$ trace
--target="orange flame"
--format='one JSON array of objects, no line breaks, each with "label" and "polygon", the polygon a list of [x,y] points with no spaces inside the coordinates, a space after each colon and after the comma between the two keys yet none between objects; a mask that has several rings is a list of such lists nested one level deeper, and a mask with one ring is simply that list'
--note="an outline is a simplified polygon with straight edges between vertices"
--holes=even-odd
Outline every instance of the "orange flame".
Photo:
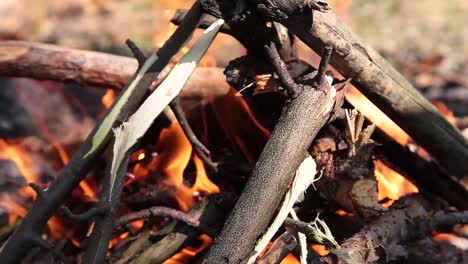
[{"label": "orange flame", "polygon": [[320,244],[314,244],[311,246],[314,251],[320,256],[325,256],[329,254],[329,252],[324,245]]},{"label": "orange flame", "polygon": [[[84,193],[89,197],[95,199],[97,199],[97,195],[93,188],[86,182],[86,178],[85,180],[82,180],[79,184],[79,186]],[[59,154],[59,156],[61,160],[64,165],[68,164],[68,163],[70,159],[68,154],[64,148],[59,144],[53,144]]]},{"label": "orange flame", "polygon": [[[375,172],[376,178],[378,182],[378,188],[379,192],[378,199],[381,200],[387,198],[394,200],[398,199],[402,196],[418,192],[418,188],[413,184],[397,172],[393,170],[380,161],[374,161],[375,167]],[[385,205],[388,206],[392,204],[393,202]]]},{"label": "orange flame", "polygon": [[[34,182],[34,183],[38,182],[38,175],[31,169],[36,166],[34,166],[34,162],[29,156],[26,151],[21,148],[20,145],[13,143],[9,144],[4,140],[0,138],[0,158],[10,160],[14,162],[24,177],[27,182]],[[36,193],[31,188],[27,187],[23,187],[18,190],[20,194],[27,198],[36,198]]]},{"label": "orange flame", "polygon": [[281,264],[298,264],[300,263],[298,259],[291,253],[289,253],[281,262]]},{"label": "orange flame", "polygon": [[0,206],[1,206],[9,210],[9,224],[12,224],[16,222],[18,218],[20,218],[24,217],[27,213],[27,209],[22,206],[15,201],[9,196],[5,194],[4,194],[0,196]]},{"label": "orange flame", "polygon": [[101,99],[101,101],[106,110],[107,109],[111,106],[114,101],[116,97],[116,95],[115,91],[111,89],[107,89],[106,92]]},{"label": "orange flame", "polygon": [[[173,122],[169,127],[161,132],[160,138],[158,144],[163,144],[165,148],[170,146],[171,150],[165,151],[159,156],[162,163],[164,177],[169,184],[174,186],[177,188],[177,192],[175,196],[182,211],[187,211],[194,206],[195,202],[193,198],[199,192],[204,192],[209,194],[219,192],[219,188],[209,179],[205,171],[203,164],[199,158],[194,155],[192,156],[192,147],[184,133],[178,122]],[[191,157],[192,157],[196,168],[197,175],[195,183],[192,187],[187,187],[183,182],[183,173],[189,162]]]},{"label": "orange flame", "polygon": [[389,136],[402,145],[405,145],[409,143],[411,139],[407,133],[405,132],[395,123],[378,108],[371,102],[359,91],[352,85],[351,88],[347,90],[346,95],[346,99],[368,119],[372,122]]},{"label": "orange flame", "polygon": [[110,249],[114,247],[121,241],[129,236],[129,232],[125,232],[123,233],[117,237],[112,238],[108,245],[108,249]]},{"label": "orange flame", "polygon": [[[237,96],[237,92],[235,90],[231,89],[223,98],[217,101],[213,102],[213,112],[215,116],[225,133],[227,138],[233,145],[238,147],[247,160],[253,164],[256,162],[263,148],[271,134],[269,130],[264,127],[257,119],[245,100],[241,96]],[[234,115],[231,113],[237,113]]]}]

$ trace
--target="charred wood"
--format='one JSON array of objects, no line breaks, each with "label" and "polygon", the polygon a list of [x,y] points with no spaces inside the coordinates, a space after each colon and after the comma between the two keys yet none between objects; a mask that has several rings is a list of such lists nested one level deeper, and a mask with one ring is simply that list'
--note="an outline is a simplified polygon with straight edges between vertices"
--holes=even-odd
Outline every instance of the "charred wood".
[{"label": "charred wood", "polygon": [[431,211],[437,208],[431,205],[420,196],[416,195],[400,198],[387,212],[386,212],[378,219],[364,227],[361,231],[348,238],[342,243],[340,248],[333,252],[337,258],[331,256],[323,257],[322,260],[326,263],[348,263],[348,261],[355,261],[359,263],[373,263],[377,261],[385,261],[400,260],[409,256],[407,250],[404,246],[409,241],[430,235],[432,231],[444,225],[450,225],[466,221],[466,212],[456,213],[452,213],[433,218]]}]

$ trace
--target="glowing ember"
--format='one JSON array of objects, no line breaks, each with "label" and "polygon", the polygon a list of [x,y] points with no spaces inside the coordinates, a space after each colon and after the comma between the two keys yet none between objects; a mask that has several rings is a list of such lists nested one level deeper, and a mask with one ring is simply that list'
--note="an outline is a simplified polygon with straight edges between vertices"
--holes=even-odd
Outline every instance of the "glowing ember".
[{"label": "glowing ember", "polygon": [[343,210],[339,209],[340,210],[335,211],[336,214],[340,216],[347,216],[351,217],[355,215],[354,214],[347,212]]},{"label": "glowing ember", "polygon": [[107,89],[106,93],[105,93],[101,99],[101,101],[104,107],[107,109],[111,106],[114,101],[116,97],[116,95],[115,91],[111,89]]},{"label": "glowing ember", "polygon": [[291,253],[289,253],[281,262],[281,264],[298,264],[300,263],[298,259]]},{"label": "glowing ember", "polygon": [[438,233],[433,236],[433,239],[438,242],[450,243],[451,244],[463,250],[468,250],[468,239],[451,234],[445,233]]},{"label": "glowing ember", "polygon": [[145,158],[145,153],[140,153],[137,158],[137,160],[141,161],[142,160]]},{"label": "glowing ember", "polygon": [[313,243],[312,248],[319,256],[325,256],[329,254],[329,252],[324,245],[318,244],[314,244]]},{"label": "glowing ember", "polygon": [[394,200],[398,199],[402,196],[418,192],[418,188],[413,184],[401,175],[395,171],[390,168],[380,161],[374,161],[375,167],[375,174],[378,182],[378,186],[379,194],[378,199],[381,200],[387,198]]}]

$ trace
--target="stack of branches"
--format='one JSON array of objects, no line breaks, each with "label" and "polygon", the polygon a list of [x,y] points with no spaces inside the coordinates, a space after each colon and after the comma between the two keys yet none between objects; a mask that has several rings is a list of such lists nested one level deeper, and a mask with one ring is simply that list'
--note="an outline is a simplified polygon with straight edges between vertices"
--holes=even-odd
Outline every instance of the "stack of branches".
[{"label": "stack of branches", "polygon": [[[435,230],[443,230],[468,222],[466,191],[458,181],[468,174],[465,161],[468,157],[468,147],[464,138],[404,78],[373,50],[360,41],[349,29],[330,13],[326,2],[315,0],[240,0],[236,1],[199,0],[187,11],[180,10],[172,21],[180,26],[160,50],[148,58],[131,42],[127,42],[136,60],[109,55],[21,42],[2,42],[0,48],[7,51],[0,56],[0,74],[4,76],[19,76],[121,88],[127,83],[111,108],[47,189],[31,184],[38,195],[34,205],[0,251],[3,263],[17,263],[35,246],[46,248],[58,257],[65,258],[41,237],[41,231],[49,219],[93,166],[98,157],[108,155],[107,177],[101,191],[101,199],[97,206],[83,214],[76,215],[63,208],[64,214],[76,220],[89,220],[95,223],[84,254],[85,263],[102,263],[106,260],[108,244],[114,234],[113,229],[135,220],[157,215],[170,216],[176,220],[153,235],[146,231],[117,256],[119,263],[136,262],[161,263],[205,232],[217,238],[211,248],[197,256],[206,263],[279,263],[290,252],[300,255],[302,263],[368,263],[413,258],[430,261],[425,254],[410,250],[414,242],[422,243]],[[132,119],[151,97],[152,86],[161,91],[166,77],[170,80],[171,60],[197,27],[219,30],[233,36],[247,48],[247,55],[232,61],[225,70],[227,84],[239,90],[254,82],[255,91],[244,95],[254,105],[256,92],[282,97],[281,103],[271,105],[271,112],[278,112],[273,131],[221,231],[210,228],[226,216],[223,206],[230,208],[232,203],[215,199],[204,199],[187,214],[164,208],[149,208],[118,219],[116,214],[129,154],[134,146],[122,150],[118,148],[119,135],[111,132],[127,122],[131,123]],[[329,62],[400,126],[435,159],[431,163],[379,133],[386,143],[378,147],[371,138],[375,129],[372,125],[366,126],[362,115],[342,108],[347,80],[335,80],[325,72]],[[388,209],[379,204],[372,160],[375,153],[383,154],[392,166],[400,168],[410,175],[427,175],[411,179],[423,194],[402,198]],[[179,121],[196,152],[213,173],[219,173],[219,165],[210,159],[209,151],[197,138],[191,129],[180,106],[179,97],[175,96],[162,113],[171,120],[175,118]],[[353,218],[360,223],[340,234],[341,225],[328,225],[316,215],[325,206],[330,209],[341,208],[353,214]],[[212,96],[215,91],[202,90],[204,79],[221,78],[219,69],[198,69],[180,96]],[[322,56],[321,64],[316,69],[296,57],[296,37]],[[320,258],[307,248],[310,243],[324,244],[331,253]],[[459,250],[449,250],[443,257],[457,261],[464,257]],[[278,230],[282,231],[264,255],[257,257]],[[219,80],[220,93],[229,87]],[[307,213],[311,207],[316,214]],[[302,202],[293,206],[302,197]],[[308,195],[302,195],[309,188]]]}]

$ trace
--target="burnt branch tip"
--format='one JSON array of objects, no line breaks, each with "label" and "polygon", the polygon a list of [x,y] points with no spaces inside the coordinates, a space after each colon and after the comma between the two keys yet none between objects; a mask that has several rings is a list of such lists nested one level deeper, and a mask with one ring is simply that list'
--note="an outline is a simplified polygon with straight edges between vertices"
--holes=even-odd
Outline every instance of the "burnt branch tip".
[{"label": "burnt branch tip", "polygon": [[125,42],[128,47],[138,62],[140,68],[143,65],[147,58],[141,50],[131,39],[127,39],[126,42]]},{"label": "burnt branch tip", "polygon": [[149,208],[136,212],[130,213],[121,217],[115,222],[114,227],[116,228],[120,226],[123,226],[131,222],[144,219],[147,219],[151,217],[166,217],[171,218],[178,221],[183,222],[190,226],[196,227],[200,225],[200,221],[197,219],[185,213],[171,208],[165,207],[156,206]]},{"label": "burnt branch tip", "polygon": [[106,214],[109,210],[110,208],[109,204],[105,203],[107,204],[102,204],[92,208],[84,213],[78,214],[73,213],[69,208],[65,207],[66,206],[61,207],[61,213],[66,217],[76,221],[81,221],[88,220],[94,216]]},{"label": "burnt branch tip", "polygon": [[325,79],[326,69],[329,63],[333,49],[333,47],[331,46],[325,46],[323,51],[321,60],[317,71],[317,75],[314,78],[315,86],[317,86],[317,87],[322,84]]},{"label": "burnt branch tip", "polygon": [[29,183],[29,185],[36,193],[38,197],[42,197],[44,195],[44,191],[40,186],[35,183],[31,183],[33,182]]}]

